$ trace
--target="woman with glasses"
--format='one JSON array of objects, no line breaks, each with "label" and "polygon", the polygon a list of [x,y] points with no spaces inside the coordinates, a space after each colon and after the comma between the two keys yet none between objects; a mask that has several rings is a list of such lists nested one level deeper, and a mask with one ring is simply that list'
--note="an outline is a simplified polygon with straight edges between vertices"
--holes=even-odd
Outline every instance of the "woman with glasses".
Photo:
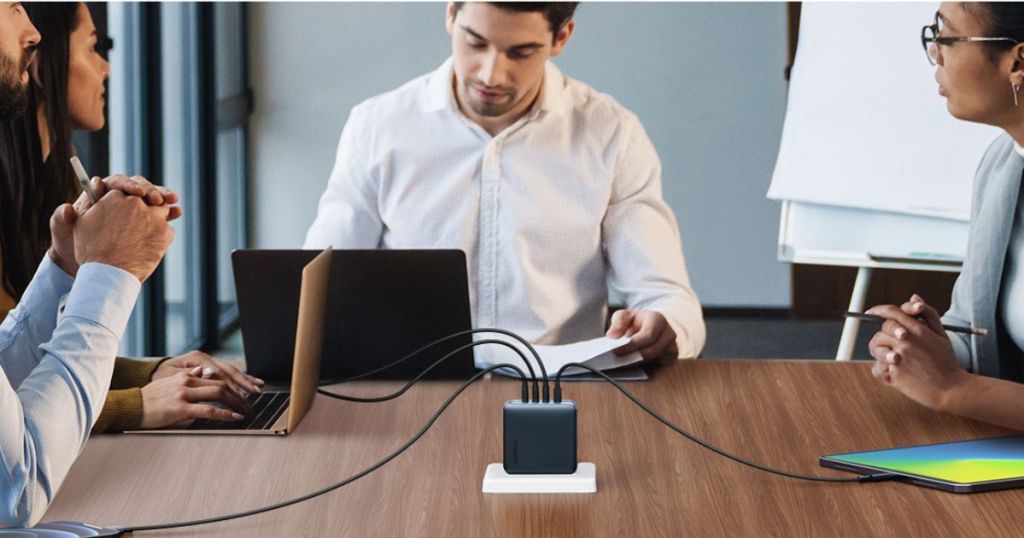
[{"label": "woman with glasses", "polygon": [[[917,294],[901,305],[882,305],[867,311],[888,319],[870,341],[870,352],[875,361],[872,373],[887,384],[928,407],[1024,431],[1024,255],[1024,191],[1021,187],[1024,163],[1024,3],[942,3],[933,24],[923,28],[921,36],[928,59],[934,66],[939,95],[946,99],[948,112],[958,119],[997,126],[1004,130],[984,155],[976,173],[968,249],[962,271],[954,288],[951,309],[942,317]],[[944,331],[941,323],[989,329],[986,336],[972,336]]]}]

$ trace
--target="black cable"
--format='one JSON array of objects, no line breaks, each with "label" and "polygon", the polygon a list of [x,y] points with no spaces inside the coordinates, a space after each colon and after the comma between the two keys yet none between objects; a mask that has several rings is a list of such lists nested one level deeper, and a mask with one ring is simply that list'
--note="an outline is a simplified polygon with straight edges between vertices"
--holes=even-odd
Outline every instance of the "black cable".
[{"label": "black cable", "polygon": [[882,472],[884,473],[880,473],[865,475],[862,476],[856,481],[861,482],[873,482],[886,481],[904,478],[902,475],[899,475],[890,473],[886,473]]},{"label": "black cable", "polygon": [[562,401],[560,383],[561,377],[566,369],[576,367],[587,370],[603,378],[610,383],[634,403],[663,424],[676,432],[706,449],[737,462],[757,469],[766,472],[786,477],[810,481],[848,483],[878,481],[890,478],[886,475],[868,475],[854,478],[836,477],[826,477],[800,474],[772,468],[732,454],[712,445],[679,427],[657,412],[652,409],[626,388],[603,372],[584,364],[576,363],[569,363],[559,369],[555,377],[554,400],[556,404]]},{"label": "black cable", "polygon": [[[507,367],[517,372],[523,382],[522,392],[525,398],[527,378],[524,372],[516,365],[505,363],[491,366],[476,373],[451,394],[427,422],[424,427],[404,444],[383,459],[363,470],[339,482],[302,496],[264,507],[222,516],[182,522],[116,528],[127,533],[189,527],[237,519],[268,512],[309,500],[345,486],[381,468],[416,443],[435,423],[452,402],[473,383],[491,371]],[[582,363],[569,363],[559,369],[555,378],[554,402],[561,403],[561,377],[567,369],[575,367],[590,371],[610,383],[639,407],[666,426],[706,449],[739,463],[770,473],[786,477],[817,482],[848,483],[873,482],[897,479],[899,475],[881,473],[852,478],[826,477],[799,474],[771,468],[729,453],[706,442],[679,427],[645,404],[630,391],[603,372]],[[417,378],[450,356],[476,345],[488,343],[510,344],[499,340],[485,340],[476,342],[453,351],[437,361]],[[352,398],[317,390],[326,395],[340,399]],[[439,342],[426,345],[424,349]],[[410,387],[410,383],[402,392]]]},{"label": "black cable", "polygon": [[121,527],[117,529],[126,532],[136,532],[188,527],[231,520],[267,512],[299,503],[319,496],[349,484],[373,472],[389,462],[409,448],[416,442],[430,429],[440,416],[457,397],[474,382],[489,372],[501,368],[509,368],[515,370],[525,382],[526,376],[520,368],[512,364],[505,363],[492,366],[478,372],[462,385],[445,401],[428,421],[423,428],[399,448],[378,462],[358,473],[347,478],[342,481],[305,495],[264,507],[228,515],[183,522],[125,527]]},{"label": "black cable", "polygon": [[[402,395],[434,368],[446,360],[467,349],[486,344],[496,344],[506,346],[519,355],[529,368],[529,361],[522,351],[507,341],[492,339],[482,339],[460,347],[446,354],[418,374],[399,390],[391,394],[378,397],[356,397],[339,394],[318,388],[317,393],[339,400],[361,403],[378,403],[396,398]],[[527,380],[523,377],[522,384],[522,401],[525,403],[530,401]]]},{"label": "black cable", "polygon": [[[412,358],[422,352],[428,349],[451,339],[461,336],[480,333],[493,333],[506,335],[518,341],[529,350],[536,360],[543,376],[543,402],[550,402],[549,381],[545,366],[539,354],[527,340],[513,332],[497,328],[480,328],[461,331],[443,337],[427,344],[399,359],[375,369],[335,382],[345,382],[358,380],[381,372]],[[534,390],[534,402],[539,402],[537,378],[532,366],[527,360],[527,367],[530,372]]]}]

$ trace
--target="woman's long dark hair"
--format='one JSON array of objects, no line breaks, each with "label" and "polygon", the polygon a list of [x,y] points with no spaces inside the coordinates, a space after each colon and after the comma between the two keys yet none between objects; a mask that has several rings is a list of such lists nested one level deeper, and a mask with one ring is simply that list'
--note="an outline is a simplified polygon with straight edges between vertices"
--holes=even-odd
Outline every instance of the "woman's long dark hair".
[{"label": "woman's long dark hair", "polygon": [[[72,154],[71,129],[68,107],[68,76],[70,35],[79,25],[79,2],[56,3],[30,2],[23,4],[29,17],[40,33],[41,40],[37,48],[38,77],[30,82],[28,105],[24,116],[0,123],[0,216],[0,254],[2,261],[2,286],[15,300],[19,300],[50,245],[49,219],[56,207],[77,197],[80,189],[68,162]],[[44,163],[42,155],[37,112],[40,103],[44,106],[49,135],[49,155]]]}]

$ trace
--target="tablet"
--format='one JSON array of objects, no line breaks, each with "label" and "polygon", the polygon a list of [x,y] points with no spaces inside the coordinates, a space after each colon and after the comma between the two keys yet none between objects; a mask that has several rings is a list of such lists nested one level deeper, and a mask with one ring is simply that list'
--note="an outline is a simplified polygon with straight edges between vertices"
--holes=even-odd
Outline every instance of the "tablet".
[{"label": "tablet", "polygon": [[865,474],[892,473],[911,483],[957,493],[970,493],[1024,487],[1024,435],[1011,436],[906,447],[822,456],[818,461],[822,466]]}]

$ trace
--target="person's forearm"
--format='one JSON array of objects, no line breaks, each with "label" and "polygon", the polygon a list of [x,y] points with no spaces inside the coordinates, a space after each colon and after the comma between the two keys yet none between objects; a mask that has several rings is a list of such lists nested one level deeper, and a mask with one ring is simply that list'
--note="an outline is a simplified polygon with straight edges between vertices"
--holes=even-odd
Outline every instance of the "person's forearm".
[{"label": "person's forearm", "polygon": [[676,333],[677,359],[690,359],[698,357],[706,340],[706,327],[701,314],[700,304],[695,304],[694,308],[688,309],[678,319],[667,312],[662,312],[672,329]]},{"label": "person's forearm", "polygon": [[22,381],[38,364],[43,357],[38,345],[48,340],[56,327],[58,305],[61,298],[71,290],[73,279],[63,271],[47,256],[43,260],[16,308],[8,314],[0,327],[0,365],[12,386],[17,389]]},{"label": "person's forearm", "polygon": [[1024,431],[1024,384],[1000,379],[965,373],[961,381],[945,393],[939,405],[941,410],[988,423]]},{"label": "person's forearm", "polygon": [[[17,388],[4,376],[0,376],[0,443],[0,526],[30,526],[40,519],[86,441],[106,396],[117,348],[139,289],[139,281],[129,273],[107,266],[83,266],[68,300],[64,315],[49,339],[39,347],[43,358]],[[21,352],[21,348],[0,349],[0,355]]]},{"label": "person's forearm", "polygon": [[695,296],[686,295],[687,303],[683,309],[681,318],[673,318],[679,325],[679,334],[677,338],[677,343],[679,350],[680,358],[698,358],[707,340],[707,331],[703,316],[701,305]]},{"label": "person's forearm", "polygon": [[5,383],[0,400],[5,411],[0,419],[0,458],[3,462],[3,499],[0,526],[29,526],[38,521],[56,492],[81,449],[104,401],[119,339],[105,328],[72,318],[62,321],[37,368],[22,383],[18,392]]}]

